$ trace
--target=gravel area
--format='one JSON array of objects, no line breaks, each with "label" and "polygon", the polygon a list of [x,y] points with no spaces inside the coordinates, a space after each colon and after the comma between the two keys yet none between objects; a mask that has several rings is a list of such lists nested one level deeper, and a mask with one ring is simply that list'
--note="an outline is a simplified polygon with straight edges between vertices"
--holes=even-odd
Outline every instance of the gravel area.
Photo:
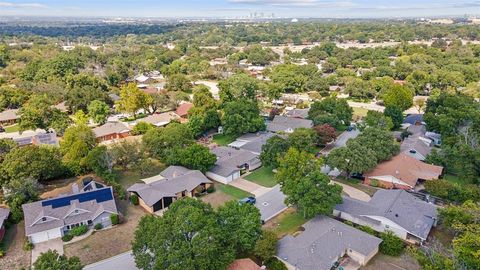
[{"label": "gravel area", "polygon": [[30,265],[31,256],[31,252],[23,250],[23,246],[25,238],[24,233],[24,223],[23,221],[18,224],[14,225],[8,229],[4,239],[5,244],[6,242],[7,249],[4,257],[0,258],[0,269],[19,269],[24,268],[28,269]]}]

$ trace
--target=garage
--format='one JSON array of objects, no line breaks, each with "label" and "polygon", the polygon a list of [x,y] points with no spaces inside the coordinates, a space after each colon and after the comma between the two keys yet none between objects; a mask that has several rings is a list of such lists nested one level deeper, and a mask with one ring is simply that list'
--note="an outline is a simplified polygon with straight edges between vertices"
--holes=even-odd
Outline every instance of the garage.
[{"label": "garage", "polygon": [[30,235],[30,239],[33,244],[47,241],[51,239],[59,238],[62,237],[61,229],[60,228],[56,228],[54,229],[49,230],[41,232],[40,232]]}]

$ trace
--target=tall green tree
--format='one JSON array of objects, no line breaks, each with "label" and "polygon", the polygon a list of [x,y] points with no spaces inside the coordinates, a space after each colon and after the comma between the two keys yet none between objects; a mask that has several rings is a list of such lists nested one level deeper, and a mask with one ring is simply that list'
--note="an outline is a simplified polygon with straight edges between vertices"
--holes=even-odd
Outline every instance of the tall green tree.
[{"label": "tall green tree", "polygon": [[93,100],[88,106],[88,115],[92,118],[94,122],[100,124],[104,124],[106,121],[110,111],[110,108],[105,102],[97,100]]},{"label": "tall green tree", "polygon": [[377,163],[379,162],[387,160],[399,153],[400,149],[399,145],[394,138],[391,132],[387,130],[375,128],[366,128],[355,140],[355,141],[372,151],[375,155]]},{"label": "tall green tree", "polygon": [[285,203],[293,205],[299,208],[305,218],[310,218],[320,214],[330,214],[335,206],[342,202],[341,195],[342,187],[336,184],[330,184],[330,178],[321,172],[321,162],[312,155],[306,152],[301,152],[294,148],[290,148],[284,157],[279,160],[278,172],[274,178],[280,183],[282,192],[286,195]]},{"label": "tall green tree", "polygon": [[215,163],[217,159],[215,155],[209,151],[209,149],[205,146],[197,144],[193,144],[183,148],[181,148],[177,151],[172,153],[167,159],[167,163],[173,165],[180,165],[188,168],[194,170],[199,170],[204,173],[210,169]]},{"label": "tall green tree", "polygon": [[67,256],[58,254],[57,250],[48,250],[47,252],[39,254],[40,255],[33,265],[35,269],[42,270],[54,270],[58,269],[67,270],[79,270],[83,269],[83,265],[78,257],[72,257],[68,258]]},{"label": "tall green tree", "polygon": [[408,109],[413,106],[413,98],[414,94],[412,90],[405,86],[404,86],[397,84],[393,84],[386,92],[383,97],[384,102],[387,107],[390,106],[399,108],[400,110],[404,111]]},{"label": "tall green tree", "polygon": [[131,83],[130,84],[122,86],[120,90],[120,100],[116,101],[117,109],[123,112],[131,114],[136,119],[137,112],[141,109],[148,111],[150,106],[153,102],[153,98],[144,92],[139,89],[135,84]]},{"label": "tall green tree", "polygon": [[232,76],[227,79],[223,80],[218,83],[219,93],[221,102],[225,104],[226,103],[238,100],[239,99],[256,100],[256,95],[259,89],[259,84],[257,80],[246,74],[237,74]]},{"label": "tall green tree", "polygon": [[318,141],[318,136],[315,130],[308,128],[297,128],[299,129],[295,129],[291,134],[290,133],[287,139],[289,146],[295,148],[300,151],[305,151],[311,153],[315,153],[317,149],[316,150],[316,145]]},{"label": "tall green tree", "polygon": [[290,146],[287,140],[277,135],[275,135],[267,140],[266,144],[262,145],[262,150],[260,156],[261,161],[264,166],[271,166],[275,168],[278,167],[278,158],[284,155],[288,150]]},{"label": "tall green tree", "polygon": [[223,110],[222,123],[224,130],[224,134],[234,134],[239,135],[250,132],[255,132],[265,129],[265,124],[264,120],[260,115],[260,111],[256,102],[257,101],[243,100],[239,100],[226,103]]},{"label": "tall green tree", "polygon": [[375,153],[370,149],[364,146],[358,142],[354,140],[347,141],[347,146],[334,149],[329,154],[326,159],[326,164],[333,168],[337,168],[337,169],[346,173],[348,178],[352,173],[363,173],[369,170],[374,168],[377,164],[376,160],[377,160]]},{"label": "tall green tree", "polygon": [[51,106],[53,105],[48,97],[44,95],[33,95],[29,100],[19,111],[20,120],[19,124],[21,132],[30,129],[40,129],[49,130],[50,128],[54,129],[58,133],[62,134],[69,124],[69,119],[67,115],[59,110]]},{"label": "tall green tree", "polygon": [[93,132],[88,126],[83,124],[75,125],[68,128],[65,132],[63,139],[60,143],[60,150],[63,156],[62,160],[67,167],[75,174],[80,174],[88,170],[85,159],[89,153],[96,145],[96,141],[95,136]]},{"label": "tall green tree", "polygon": [[173,202],[161,218],[150,215],[142,218],[135,232],[135,237],[132,244],[132,249],[135,260],[136,266],[144,270],[172,270],[195,269],[225,269],[236,258],[233,246],[224,246],[225,237],[218,223],[218,218],[211,206],[199,200],[187,198]]},{"label": "tall green tree", "polygon": [[343,126],[348,126],[352,118],[353,113],[353,109],[350,107],[345,99],[340,99],[329,97],[317,102],[313,103],[308,113],[309,119],[313,120],[314,124],[317,125],[328,124],[332,126],[337,129]]},{"label": "tall green tree", "polygon": [[142,138],[142,144],[145,150],[153,157],[157,158],[161,160],[165,160],[169,156],[176,153],[178,150],[193,144],[194,140],[193,134],[187,125],[174,122],[163,128],[156,128],[148,131]]}]

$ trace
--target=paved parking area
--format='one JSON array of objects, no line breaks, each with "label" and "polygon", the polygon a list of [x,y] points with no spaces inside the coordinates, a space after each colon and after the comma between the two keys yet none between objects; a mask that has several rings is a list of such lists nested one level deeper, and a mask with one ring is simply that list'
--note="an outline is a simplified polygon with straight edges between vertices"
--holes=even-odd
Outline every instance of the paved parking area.
[{"label": "paved parking area", "polygon": [[56,238],[58,239],[54,239],[44,242],[38,243],[34,245],[34,249],[32,251],[32,265],[40,255],[41,253],[45,253],[49,250],[56,250],[60,255],[64,255],[63,242],[61,238]]},{"label": "paved parking area", "polygon": [[280,185],[276,185],[267,192],[260,196],[255,198],[257,199],[255,206],[260,210],[262,220],[266,222],[287,209],[287,207],[284,202],[285,196],[280,190]]}]

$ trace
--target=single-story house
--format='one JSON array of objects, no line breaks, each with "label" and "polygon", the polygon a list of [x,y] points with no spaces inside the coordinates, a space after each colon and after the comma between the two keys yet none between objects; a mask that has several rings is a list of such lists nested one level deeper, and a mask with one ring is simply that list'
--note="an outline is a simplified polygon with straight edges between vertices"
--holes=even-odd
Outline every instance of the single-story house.
[{"label": "single-story house", "polygon": [[347,220],[356,224],[368,226],[378,232],[391,231],[396,235],[402,239],[414,243],[420,243],[426,240],[432,228],[437,225],[437,210],[435,205],[423,201],[403,190],[378,190],[374,195],[370,201],[366,202],[344,196],[342,204],[337,205],[334,210],[334,215],[344,220]]},{"label": "single-story house", "polygon": [[415,158],[416,159],[420,161],[424,161],[429,154],[431,153],[432,149],[430,145],[432,140],[427,139],[422,138],[424,137],[413,137],[411,136],[406,138],[405,139],[401,144],[400,147],[400,151],[405,154]]},{"label": "single-story house", "polygon": [[297,118],[304,119],[308,118],[308,114],[309,110],[308,108],[304,109],[294,109],[289,111],[285,113],[286,116],[292,118]]},{"label": "single-story house", "polygon": [[16,123],[20,118],[19,114],[18,116],[19,109],[7,109],[7,110],[0,112],[0,125],[12,125]]},{"label": "single-story house", "polygon": [[238,259],[231,263],[227,269],[228,270],[261,270],[263,269],[254,262],[254,261],[249,258],[245,258],[241,259]]},{"label": "single-story house", "polygon": [[267,123],[267,131],[274,132],[279,132],[292,133],[295,129],[300,128],[312,128],[313,126],[313,121],[311,120],[305,119],[295,118],[284,116],[276,115],[272,121]]},{"label": "single-story house", "polygon": [[95,135],[97,142],[101,142],[113,140],[128,137],[130,134],[130,130],[128,126],[120,122],[108,122],[103,125],[95,128],[94,127],[93,131]]},{"label": "single-story house", "polygon": [[240,177],[242,173],[254,170],[261,166],[261,162],[258,155],[246,150],[240,149],[235,149],[230,147],[226,147],[222,146],[211,149],[211,152],[216,155],[217,159],[215,165],[205,174],[209,178],[222,183],[227,184],[236,179]]},{"label": "single-story house", "polygon": [[164,112],[166,113],[155,114],[157,113],[148,116],[144,118],[138,120],[138,122],[146,122],[158,127],[162,127],[167,125],[172,121],[180,118],[179,117],[178,115],[172,112]]},{"label": "single-story house", "polygon": [[183,118],[187,118],[188,117],[188,113],[190,109],[194,106],[192,103],[186,102],[187,103],[183,103],[177,108],[175,113],[179,116]]},{"label": "single-story house", "polygon": [[423,114],[410,114],[405,117],[403,122],[404,124],[417,125],[424,125],[425,123],[423,120]]},{"label": "single-story house", "polygon": [[87,225],[91,229],[97,224],[102,224],[103,227],[111,226],[111,221],[110,216],[118,213],[113,194],[112,187],[103,187],[98,188],[94,185],[89,191],[80,191],[67,195],[26,204],[22,204],[25,220],[25,229],[26,235],[33,244],[38,243],[61,237],[71,229],[83,225]]},{"label": "single-story house", "polygon": [[30,136],[24,136],[12,139],[21,147],[21,146],[32,145],[49,145],[58,146],[59,144],[55,131],[50,133],[44,133],[34,134]]},{"label": "single-story house", "polygon": [[185,197],[195,197],[195,195],[206,191],[213,183],[205,177],[204,174],[197,170],[191,170],[181,166],[169,166],[169,167],[156,176],[141,180],[145,183],[137,183],[128,188],[127,191],[138,196],[140,205],[150,213],[163,213],[164,210],[168,209],[169,205],[178,199]]},{"label": "single-story house", "polygon": [[358,266],[365,266],[371,258],[375,256],[382,240],[378,238],[334,219],[324,216],[318,216],[303,225],[304,230],[298,236],[287,235],[278,242],[277,253],[277,257],[285,263],[289,269],[314,270],[331,270],[338,262],[342,267],[342,258],[347,255],[350,260],[345,260],[349,263]]},{"label": "single-story house", "polygon": [[276,134],[268,132],[259,132],[255,133],[248,133],[243,135],[239,137],[233,142],[227,145],[236,149],[241,149],[249,151],[253,153],[253,154],[260,155],[260,154],[262,150],[262,146],[266,144],[268,139],[269,139],[274,136],[276,136]]},{"label": "single-story house", "polygon": [[392,158],[377,165],[377,167],[370,171],[364,174],[365,179],[364,183],[368,185],[376,185],[380,187],[391,189],[393,188],[398,189],[405,189],[407,190],[414,189],[418,182],[440,179],[443,173],[443,167],[434,165],[427,164],[403,153],[400,154]]},{"label": "single-story house", "polygon": [[140,84],[147,84],[154,83],[156,80],[150,77],[146,76],[143,74],[140,75],[135,77],[135,81]]},{"label": "single-story house", "polygon": [[441,138],[441,134],[433,132],[426,132],[424,136],[432,140],[434,145],[439,146],[441,146],[442,142]]},{"label": "single-story house", "polygon": [[1,242],[5,234],[6,230],[6,222],[9,216],[10,212],[10,210],[5,208],[0,207],[0,240]]}]

